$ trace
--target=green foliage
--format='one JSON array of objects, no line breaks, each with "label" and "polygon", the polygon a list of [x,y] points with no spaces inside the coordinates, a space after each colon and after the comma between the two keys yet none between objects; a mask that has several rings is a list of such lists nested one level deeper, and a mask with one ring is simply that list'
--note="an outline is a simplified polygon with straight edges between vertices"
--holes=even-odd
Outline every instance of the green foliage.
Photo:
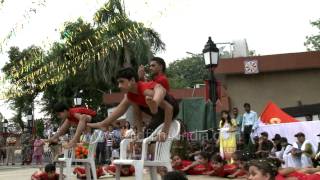
[{"label": "green foliage", "polygon": [[232,58],[232,54],[228,51],[223,51],[219,53],[219,58],[221,59]]},{"label": "green foliage", "polygon": [[44,125],[44,121],[41,119],[37,120],[34,121],[35,131],[36,135],[42,138],[44,137],[44,129],[45,131]]},{"label": "green foliage", "polygon": [[[10,96],[8,100],[10,109],[15,110],[15,115],[11,120],[22,129],[24,128],[24,124],[22,120],[22,117],[27,115],[32,105],[33,99],[38,95],[39,89],[35,85],[40,82],[36,78],[31,81],[23,81],[24,83],[19,86],[20,90],[25,93],[18,96]],[[20,69],[24,65],[34,61],[34,59],[38,58],[43,55],[43,50],[39,47],[34,46],[30,46],[22,51],[20,51],[18,47],[11,47],[9,53],[8,51],[9,57],[9,62],[6,63],[2,70],[8,78],[11,84],[15,84],[30,72],[22,72],[20,76],[12,76],[11,71]],[[33,67],[28,67],[31,72],[35,66]]]},{"label": "green foliage", "polygon": [[184,88],[189,87],[191,88],[195,86],[193,85],[199,84],[203,84],[204,82],[205,77],[207,77],[207,69],[205,68],[205,64],[203,59],[202,56],[191,56],[193,57],[188,57],[181,60],[177,60],[172,63],[170,63],[167,72],[169,78],[170,84],[172,88]]},{"label": "green foliage", "polygon": [[100,109],[100,114],[104,114],[100,107],[103,93],[110,89],[115,89],[112,80],[115,73],[122,67],[132,66],[136,68],[141,64],[146,64],[152,55],[165,48],[165,44],[161,40],[159,34],[152,29],[146,27],[141,23],[130,20],[124,11],[123,6],[120,0],[110,0],[95,13],[93,24],[86,22],[80,18],[73,22],[66,22],[65,27],[60,33],[60,41],[54,43],[48,52],[44,52],[40,47],[32,46],[21,51],[16,47],[11,47],[9,54],[10,62],[6,64],[3,70],[13,86],[7,94],[12,109],[17,111],[15,119],[19,124],[23,125],[21,118],[26,114],[28,109],[39,92],[43,92],[44,111],[55,123],[59,123],[52,111],[53,105],[61,100],[72,106],[74,94],[80,90],[83,90],[82,98],[85,104],[94,109]]},{"label": "green foliage", "polygon": [[[304,44],[307,48],[308,51],[313,51],[311,50],[318,51],[320,50],[320,31],[318,35],[314,35],[308,36],[306,38],[306,42]],[[320,30],[320,19],[319,19],[315,21],[312,21],[311,24],[312,26],[318,28],[316,29]]]},{"label": "green foliage", "polygon": [[145,64],[156,51],[163,50],[165,46],[158,33],[151,29],[146,27],[141,23],[130,20],[123,10],[122,5],[120,0],[110,0],[99,10],[96,13],[94,17],[94,25],[79,19],[75,22],[69,22],[65,23],[65,28],[61,33],[61,37],[62,43],[55,43],[47,56],[38,56],[41,58],[35,58],[33,62],[22,63],[21,60],[17,64],[24,64],[19,68],[9,68],[8,70],[14,78],[19,80],[15,82],[18,86],[13,89],[18,92],[14,92],[19,95],[23,94],[19,88],[23,83],[37,80],[41,83],[36,83],[36,87],[43,90],[50,86],[63,81],[68,77],[78,75],[78,73],[88,72],[87,76],[96,82],[102,81],[110,85],[112,77],[119,68],[130,66],[137,68],[138,64]]}]

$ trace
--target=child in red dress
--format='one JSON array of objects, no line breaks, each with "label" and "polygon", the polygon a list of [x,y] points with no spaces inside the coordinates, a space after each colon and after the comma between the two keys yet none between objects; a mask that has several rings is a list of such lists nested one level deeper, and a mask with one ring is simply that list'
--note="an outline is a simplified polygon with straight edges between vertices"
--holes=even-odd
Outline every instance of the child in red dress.
[{"label": "child in red dress", "polygon": [[192,162],[188,160],[182,160],[180,156],[178,155],[174,155],[172,158],[172,168],[175,170],[180,171],[186,167],[192,164]]},{"label": "child in red dress", "polygon": [[95,115],[96,117],[96,112],[90,109],[83,107],[68,108],[68,106],[62,103],[57,103],[54,108],[54,110],[57,114],[59,118],[63,120],[63,124],[62,125],[58,131],[53,137],[49,139],[49,143],[55,143],[57,142],[59,137],[65,134],[70,127],[71,126],[77,126],[77,128],[75,134],[73,138],[65,147],[66,148],[71,148],[75,146],[80,141],[80,137],[82,133],[85,129],[88,122],[91,122],[91,120]]},{"label": "child in red dress", "polygon": [[[133,176],[135,172],[135,170],[133,166],[129,165],[123,165],[122,167],[121,165],[120,172],[120,176]],[[115,176],[116,174],[116,166],[114,164],[110,164],[112,165],[104,166],[103,169],[104,171],[110,174]]]},{"label": "child in red dress", "polygon": [[236,152],[232,154],[233,163],[232,164],[228,164],[224,165],[224,169],[225,175],[226,176],[229,178],[242,178],[246,176],[247,172],[244,167],[247,160],[244,156],[245,156],[242,151],[236,151]]},{"label": "child in red dress", "polygon": [[202,152],[198,155],[198,159],[191,164],[181,170],[181,171],[185,172],[190,175],[202,175],[207,173],[205,172],[212,171],[212,167],[210,162],[209,161],[209,156],[206,152]]},{"label": "child in red dress", "polygon": [[56,173],[56,169],[55,165],[51,164],[47,164],[45,167],[45,172],[41,171],[43,170],[38,171],[33,174],[32,173],[31,179],[34,180],[59,180],[59,174]]},{"label": "child in red dress", "polygon": [[204,174],[212,176],[225,177],[224,165],[227,163],[223,160],[223,158],[218,154],[216,154],[212,157],[211,162],[211,169],[212,167],[211,171],[208,171]]},{"label": "child in red dress", "polygon": [[[82,179],[86,179],[86,172],[85,168],[81,167],[76,167],[73,172],[73,173],[77,175],[77,178]],[[97,175],[97,179],[98,178],[102,176],[105,175],[105,174],[102,167],[97,167],[96,171]]]}]

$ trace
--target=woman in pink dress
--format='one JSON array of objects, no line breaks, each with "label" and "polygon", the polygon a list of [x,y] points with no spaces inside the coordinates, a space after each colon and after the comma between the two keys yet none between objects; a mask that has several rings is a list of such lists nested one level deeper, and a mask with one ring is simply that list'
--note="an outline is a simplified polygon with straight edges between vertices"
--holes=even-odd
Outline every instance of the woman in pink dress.
[{"label": "woman in pink dress", "polygon": [[44,152],[44,146],[45,144],[43,140],[41,140],[39,136],[36,136],[36,138],[33,145],[34,145],[34,150],[33,157],[35,160],[37,165],[40,164],[38,165],[42,165],[43,156]]}]

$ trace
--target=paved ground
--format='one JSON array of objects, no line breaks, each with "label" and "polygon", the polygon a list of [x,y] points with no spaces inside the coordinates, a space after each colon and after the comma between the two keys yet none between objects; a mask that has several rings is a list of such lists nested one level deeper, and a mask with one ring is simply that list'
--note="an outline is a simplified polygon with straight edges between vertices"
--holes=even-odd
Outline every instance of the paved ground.
[{"label": "paved ground", "polygon": [[[0,179],[3,180],[12,180],[10,179],[19,180],[29,180],[31,176],[31,174],[37,170],[39,169],[35,166],[23,166],[25,167],[17,166],[2,166],[4,165],[0,166]],[[204,179],[204,180],[208,179],[215,180],[223,180],[223,178],[216,178],[204,176],[189,176],[188,179],[191,180],[200,180]],[[120,179],[127,180],[134,180],[134,177],[124,177]],[[107,180],[116,179],[113,177],[106,177],[102,178],[99,179],[102,179]],[[145,178],[146,180],[150,180],[150,178],[146,173]],[[76,180],[76,178],[74,175],[74,180]],[[159,178],[158,178],[159,180],[161,179]]]}]

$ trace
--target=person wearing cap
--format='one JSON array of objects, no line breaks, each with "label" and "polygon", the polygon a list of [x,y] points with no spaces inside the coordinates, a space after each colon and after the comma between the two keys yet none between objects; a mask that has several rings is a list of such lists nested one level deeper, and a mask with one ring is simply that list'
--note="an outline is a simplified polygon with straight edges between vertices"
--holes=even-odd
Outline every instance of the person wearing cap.
[{"label": "person wearing cap", "polygon": [[287,138],[283,137],[281,137],[280,141],[281,147],[282,145],[281,153],[280,153],[278,158],[282,160],[284,163],[282,165],[283,169],[284,168],[290,167],[288,165],[288,157],[293,147],[292,144],[289,144]]},{"label": "person wearing cap", "polygon": [[280,142],[281,138],[280,134],[275,134],[274,138],[272,138],[273,143],[274,145],[271,151],[271,154],[277,157],[278,157],[280,152],[281,152],[282,147]]},{"label": "person wearing cap", "polygon": [[313,165],[311,157],[314,155],[315,151],[313,146],[312,143],[305,138],[305,134],[301,132],[300,132],[295,135],[296,139],[297,137],[297,142],[294,143],[290,154],[288,157],[288,166],[290,167],[303,168],[308,167],[312,167]]},{"label": "person wearing cap", "polygon": [[268,139],[268,133],[266,132],[262,132],[260,138],[259,137],[259,142],[258,151],[256,153],[257,156],[261,158],[265,158],[269,156],[273,147],[273,143]]}]

